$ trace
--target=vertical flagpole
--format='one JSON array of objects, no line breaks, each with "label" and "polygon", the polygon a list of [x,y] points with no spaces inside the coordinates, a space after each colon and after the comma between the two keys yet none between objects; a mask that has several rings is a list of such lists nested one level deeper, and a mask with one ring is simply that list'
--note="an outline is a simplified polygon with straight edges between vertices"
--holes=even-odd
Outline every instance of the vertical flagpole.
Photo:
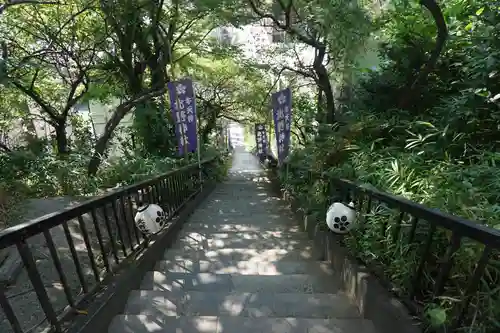
[{"label": "vertical flagpole", "polygon": [[[281,163],[279,151],[279,137],[278,133],[275,133],[276,137],[276,141],[278,152],[278,158],[280,166],[281,168]],[[281,77],[279,74],[278,79],[278,87],[277,92],[281,91],[282,86],[281,81]],[[275,124],[275,127],[277,127],[277,124]]]},{"label": "vertical flagpole", "polygon": [[[199,176],[200,188],[202,191],[203,187],[202,169],[201,160],[201,156],[200,145],[201,147],[199,132],[198,109],[197,111],[196,109],[196,128],[197,148],[197,154],[198,164]],[[194,83],[192,80],[193,97],[196,104],[196,95],[194,87]]]},{"label": "vertical flagpole", "polygon": [[[289,170],[289,166],[288,163],[285,163],[285,181],[288,181]],[[282,90],[283,86],[282,88],[282,82],[280,76],[278,79],[278,92]]]}]

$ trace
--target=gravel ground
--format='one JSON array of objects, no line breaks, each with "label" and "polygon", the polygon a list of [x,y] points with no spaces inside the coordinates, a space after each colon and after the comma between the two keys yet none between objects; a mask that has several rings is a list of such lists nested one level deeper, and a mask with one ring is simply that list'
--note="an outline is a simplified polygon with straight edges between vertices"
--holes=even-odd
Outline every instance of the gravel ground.
[{"label": "gravel ground", "polygon": [[[14,284],[7,287],[6,295],[18,318],[24,331],[43,332],[48,326],[44,313],[29,279],[26,271],[23,267]],[[28,240],[33,256],[49,297],[56,312],[60,313],[68,304],[59,276],[56,270],[45,241],[44,235],[37,235]],[[82,293],[82,288],[76,272],[75,265],[62,226],[57,226],[50,231],[73,296],[76,300]],[[24,211],[20,223],[60,210],[78,203],[85,199],[80,198],[60,197],[61,198],[38,199],[29,200],[23,207]],[[83,271],[84,279],[90,286],[95,285],[96,281],[91,266],[87,250],[77,220],[67,221]],[[105,272],[102,260],[103,256],[95,234],[95,228],[90,214],[85,214],[83,218],[91,241],[91,245],[97,262],[100,275]],[[106,230],[102,211],[98,210],[98,222],[104,239],[106,256],[112,265],[114,259],[111,254],[110,237]],[[5,333],[13,331],[1,308],[0,311],[0,332]],[[116,236],[116,228],[112,232],[114,243],[118,246],[120,257],[122,257],[121,248]],[[127,221],[131,224],[132,220],[127,208]],[[127,247],[130,249],[127,234],[124,235]],[[10,255],[16,255],[18,251],[14,249]],[[115,226],[115,221],[111,218],[111,224]],[[108,206],[108,212],[112,208]]]}]

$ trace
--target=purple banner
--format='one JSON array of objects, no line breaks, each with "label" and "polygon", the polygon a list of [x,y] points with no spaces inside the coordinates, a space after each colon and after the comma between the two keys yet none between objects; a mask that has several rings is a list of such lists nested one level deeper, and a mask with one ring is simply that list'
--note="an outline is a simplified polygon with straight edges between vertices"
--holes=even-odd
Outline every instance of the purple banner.
[{"label": "purple banner", "polygon": [[194,89],[192,80],[188,78],[181,80],[167,83],[170,97],[170,101],[172,108],[172,115],[176,129],[176,134],[179,144],[179,154],[182,155],[186,152],[195,152],[197,148],[197,124],[196,109]]},{"label": "purple banner", "polygon": [[255,126],[255,130],[256,142],[257,152],[260,157],[267,156],[268,139],[267,136],[266,128],[264,124],[256,124]]},{"label": "purple banner", "polygon": [[283,160],[287,157],[289,151],[291,124],[291,101],[291,90],[288,88],[273,94],[272,95],[273,116],[274,120],[278,154],[278,163],[282,164]]}]

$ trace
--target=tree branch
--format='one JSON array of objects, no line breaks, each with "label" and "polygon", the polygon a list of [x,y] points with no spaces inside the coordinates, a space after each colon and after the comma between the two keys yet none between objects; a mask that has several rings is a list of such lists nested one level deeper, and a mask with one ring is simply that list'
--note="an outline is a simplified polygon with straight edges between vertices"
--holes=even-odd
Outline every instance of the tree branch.
[{"label": "tree branch", "polygon": [[292,6],[292,1],[290,0],[290,6],[284,6],[284,3],[280,0],[280,5],[285,12],[285,23],[280,22],[274,15],[268,14],[258,8],[254,1],[255,0],[247,0],[250,6],[256,15],[257,14],[260,18],[266,18],[271,19],[276,26],[281,29],[289,33],[294,36],[300,41],[304,43],[313,47],[319,47],[321,46],[319,42],[311,36],[307,36],[301,33],[296,27],[292,26],[290,17],[290,13],[289,9],[287,15],[287,8]]},{"label": "tree branch", "polygon": [[414,89],[413,88],[424,80],[435,65],[443,49],[448,36],[448,32],[446,23],[442,12],[439,6],[435,0],[421,0],[420,4],[429,10],[433,17],[438,31],[437,30],[436,44],[434,50],[433,50],[429,59],[424,66],[413,83],[410,89]]},{"label": "tree branch", "polygon": [[144,101],[158,96],[166,92],[167,88],[163,87],[162,89],[144,91],[141,95],[137,96],[130,100],[120,104],[114,111],[111,117],[107,122],[103,133],[96,142],[94,152],[88,166],[88,173],[91,177],[97,173],[101,160],[102,155],[106,149],[107,145],[113,134],[115,129],[126,114],[136,105]]},{"label": "tree branch", "polygon": [[198,47],[213,30],[213,28],[212,28],[204,35],[196,45],[183,55],[180,57],[174,60],[173,62],[177,62],[181,60],[187,56],[196,49],[198,48]]},{"label": "tree branch", "polygon": [[401,98],[399,101],[400,107],[405,108],[412,104],[419,92],[420,88],[427,78],[428,75],[435,66],[440,55],[443,49],[448,36],[447,26],[442,12],[435,0],[421,0],[420,3],[423,7],[427,8],[432,15],[436,25],[437,29],[436,44],[428,60],[419,71],[416,77],[411,84],[407,83]]},{"label": "tree branch", "polygon": [[19,90],[29,97],[42,108],[42,110],[48,114],[52,121],[56,122],[57,123],[58,122],[60,118],[58,114],[55,111],[52,106],[51,106],[46,102],[45,102],[41,96],[32,89],[29,89],[23,86],[23,85],[16,81],[11,81],[14,86]]},{"label": "tree branch", "polygon": [[53,1],[47,1],[27,0],[6,0],[6,2],[5,3],[0,5],[0,16],[6,10],[10,7],[12,7],[18,5],[26,4],[27,6],[28,4],[35,5],[52,5],[59,4],[59,2]]},{"label": "tree branch", "polygon": [[186,24],[183,29],[176,38],[172,41],[171,48],[174,49],[175,47],[175,46],[179,41],[185,34],[197,21],[203,17],[202,15],[198,15]]},{"label": "tree branch", "polygon": [[310,72],[304,71],[306,70],[297,69],[287,66],[283,66],[282,69],[285,70],[291,71],[301,75],[305,77],[313,79],[316,83],[318,79],[316,75]]},{"label": "tree branch", "polygon": [[298,139],[298,143],[303,146],[305,145],[305,141],[302,141],[301,135],[300,137],[295,131],[291,130],[290,132]]}]

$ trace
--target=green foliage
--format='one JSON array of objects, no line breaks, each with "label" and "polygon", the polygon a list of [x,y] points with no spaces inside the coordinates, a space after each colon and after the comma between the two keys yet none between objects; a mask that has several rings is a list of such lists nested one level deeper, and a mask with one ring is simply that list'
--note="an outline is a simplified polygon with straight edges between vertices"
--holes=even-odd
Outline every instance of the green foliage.
[{"label": "green foliage", "polygon": [[[500,17],[497,4],[485,1],[468,2],[452,1],[444,9],[450,36],[444,52],[419,92],[417,100],[403,110],[400,103],[405,93],[404,87],[410,84],[433,48],[436,31],[430,15],[422,15],[422,8],[415,4],[397,4],[380,16],[381,28],[377,35],[380,40],[380,63],[375,69],[365,69],[357,73],[357,85],[353,87],[354,92],[341,118],[348,125],[335,127],[319,125],[319,136],[295,147],[289,158],[288,176],[284,169],[281,176],[289,190],[302,200],[312,212],[324,217],[326,205],[327,179],[331,177],[346,178],[414,201],[498,229],[500,189],[498,138],[500,122],[500,86],[497,78],[500,59]],[[363,229],[346,237],[346,244],[363,261],[378,266],[402,296],[407,295],[413,283],[412,278],[420,260],[421,246],[429,232],[428,223],[418,223],[414,243],[408,245],[403,241],[409,234],[410,221],[405,217],[399,240],[392,237],[399,212],[376,204],[369,213],[362,215]],[[432,298],[437,264],[443,257],[450,240],[450,234],[439,229],[434,238],[431,258],[424,269],[424,278],[420,287],[425,292],[417,298],[424,306],[424,317],[429,329],[449,324],[453,319],[482,250],[478,244],[465,239],[456,257],[443,297]],[[478,292],[472,295],[472,310],[467,313],[467,327],[460,328],[461,332],[498,332],[500,296],[497,286],[500,269],[496,260],[491,260]],[[294,103],[294,112],[302,117],[313,112],[308,105]],[[385,235],[380,231],[383,225],[387,226]]]},{"label": "green foliage", "polygon": [[[106,161],[96,177],[88,177],[86,167],[88,156],[76,154],[71,154],[66,159],[61,159],[49,154],[38,155],[26,150],[0,156],[0,169],[4,170],[2,174],[2,182],[5,190],[31,197],[47,197],[65,195],[79,196],[84,195],[94,195],[103,189],[133,184],[134,183],[168,171],[176,167],[197,162],[197,158],[193,156],[186,160],[182,159],[166,157],[145,157],[141,155],[128,154],[121,157],[111,158]],[[206,147],[203,151],[203,158],[210,158],[219,155],[220,151],[216,148]]]},{"label": "green foliage", "polygon": [[[197,163],[197,156],[191,156],[187,159],[153,156],[147,157],[129,152],[120,157],[107,159],[95,177],[89,177],[86,168],[89,156],[74,153],[63,159],[58,158],[50,153],[33,152],[29,150],[23,150],[0,156],[0,170],[3,170],[0,182],[0,225],[4,226],[16,218],[17,206],[24,198],[67,196],[90,196],[102,194],[104,190],[120,186],[130,185],[135,183],[169,171],[175,168],[188,164]],[[202,159],[218,158],[215,169],[210,170],[210,176],[217,180],[222,180],[228,172],[228,161],[225,152],[216,147],[206,146],[202,151]]]},{"label": "green foliage", "polygon": [[152,101],[137,106],[134,113],[134,122],[133,126],[134,134],[137,139],[136,145],[138,144],[144,155],[169,156],[175,154],[176,139],[174,129],[166,113],[171,110],[165,110],[165,104],[156,103]]},{"label": "green foliage", "polygon": [[[500,118],[500,89],[498,68],[500,59],[500,16],[497,2],[452,0],[442,6],[450,34],[446,48],[409,105],[401,110],[408,89],[434,47],[436,30],[432,17],[416,1],[394,0],[383,6],[377,1],[350,2],[330,0],[281,2],[296,11],[291,19],[282,21],[291,43],[267,46],[260,61],[250,60],[237,45],[221,43],[209,34],[215,27],[242,26],[272,13],[278,19],[284,10],[265,2],[234,1],[174,0],[160,7],[157,2],[76,0],[65,4],[11,7],[2,17],[0,31],[9,51],[0,60],[0,132],[11,132],[23,124],[22,141],[0,156],[0,211],[5,207],[4,193],[13,193],[14,202],[21,198],[66,195],[95,195],[108,188],[132,183],[198,160],[195,153],[179,159],[169,103],[152,97],[134,104],[126,112],[112,111],[103,136],[109,140],[99,145],[86,120],[75,114],[73,107],[84,101],[132,100],[151,90],[163,89],[168,80],[189,76],[196,82],[198,124],[203,158],[219,156],[219,164],[208,176],[220,180],[225,177],[230,159],[215,146],[214,132],[229,119],[244,122],[251,138],[254,123],[266,123],[270,145],[275,146],[268,96],[283,82],[293,89],[292,151],[287,168],[280,174],[288,190],[294,193],[314,215],[324,216],[328,187],[325,180],[331,177],[347,178],[499,229],[500,176],[497,171]],[[364,261],[381,265],[384,274],[405,294],[419,256],[419,246],[404,244],[379,232],[382,224],[391,229],[399,213],[379,204],[368,212],[364,230],[346,238],[347,246]],[[459,252],[445,297],[435,299],[425,292],[420,297],[429,327],[445,326],[453,317],[451,309],[464,292],[464,286],[472,272],[481,248],[468,242]],[[475,320],[461,330],[474,333],[498,331],[498,280],[500,269],[494,262],[472,302],[478,311],[467,315]],[[369,42],[379,45],[379,63],[371,68],[360,68],[358,56]],[[53,130],[59,130],[57,138],[37,138],[32,120],[41,118]],[[351,84],[352,96],[340,105],[333,105],[329,91]],[[449,241],[449,234],[439,231],[434,242],[433,261],[439,261]],[[127,112],[133,113],[134,124],[120,135],[116,129]],[[90,156],[102,157],[101,168],[93,178],[88,176]],[[420,288],[432,291],[435,273],[431,264]],[[305,44],[313,49],[316,65],[296,52]],[[423,242],[428,230],[423,223],[416,229],[416,244]],[[55,157],[54,150],[62,145],[69,147],[67,154]],[[335,114],[335,124],[325,123],[325,116]],[[61,132],[62,125],[71,125],[71,134]],[[113,156],[112,151],[121,150],[121,157]],[[292,57],[285,62],[283,53]]]}]

